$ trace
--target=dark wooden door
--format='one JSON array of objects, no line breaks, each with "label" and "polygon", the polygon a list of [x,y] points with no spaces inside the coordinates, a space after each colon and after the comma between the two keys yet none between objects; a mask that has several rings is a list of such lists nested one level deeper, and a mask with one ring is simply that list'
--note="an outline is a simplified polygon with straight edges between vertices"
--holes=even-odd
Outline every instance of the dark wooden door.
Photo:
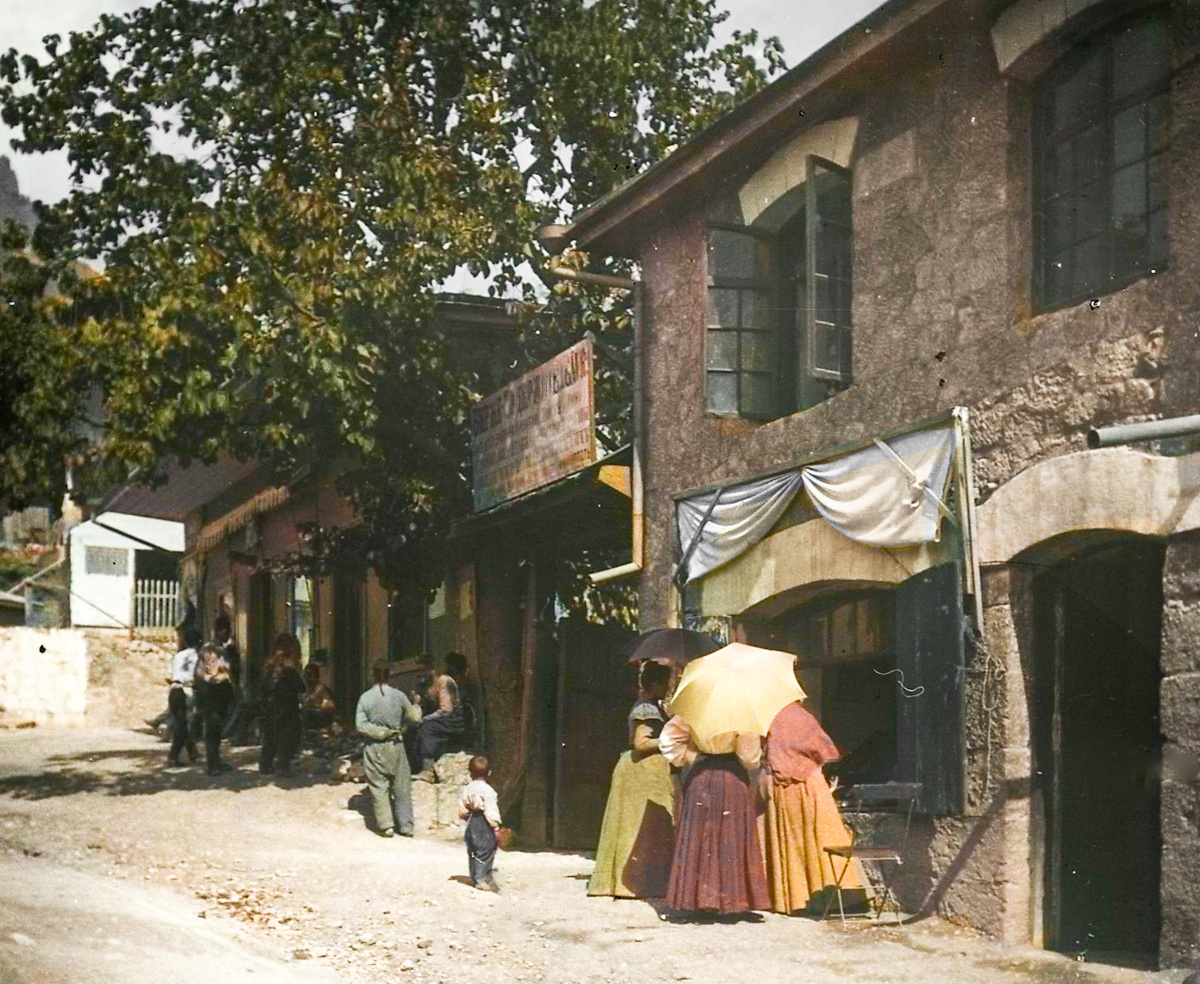
[{"label": "dark wooden door", "polygon": [[1162,546],[1142,543],[1117,547],[1065,563],[1041,575],[1036,582],[1038,605],[1035,744],[1046,814],[1044,935],[1049,948],[1119,960],[1140,957],[1152,961],[1158,947],[1161,844],[1157,767],[1161,752],[1159,709]]},{"label": "dark wooden door", "polygon": [[621,753],[628,747],[627,716],[636,696],[636,673],[618,652],[634,634],[621,627],[568,621],[560,625],[559,682],[553,836],[554,847],[592,850],[596,846],[613,770]]}]

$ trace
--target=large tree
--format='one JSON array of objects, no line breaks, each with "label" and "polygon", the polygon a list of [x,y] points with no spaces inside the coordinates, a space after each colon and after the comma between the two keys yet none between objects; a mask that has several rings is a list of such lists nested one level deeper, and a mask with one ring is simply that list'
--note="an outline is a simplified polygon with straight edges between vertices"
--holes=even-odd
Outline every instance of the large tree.
[{"label": "large tree", "polygon": [[[413,561],[465,502],[466,407],[477,395],[430,319],[437,286],[462,266],[491,277],[498,290],[520,282],[523,262],[542,262],[531,242],[536,225],[563,219],[666,153],[781,68],[777,43],[742,34],[720,47],[711,38],[721,18],[712,0],[165,0],[125,16],[104,16],[89,32],[46,38],[42,58],[10,52],[0,59],[0,98],[5,122],[21,129],[18,151],[67,150],[75,179],[69,196],[39,214],[60,264],[82,257],[102,259],[105,275],[78,284],[69,342],[86,350],[103,396],[105,460],[148,467],[168,456],[209,459],[221,450],[261,459],[284,473],[315,464],[333,468],[364,519],[371,561],[386,571]],[[539,319],[527,338],[541,356],[565,340],[562,320]],[[593,319],[604,302],[567,297],[568,324]],[[29,390],[27,416],[48,395]]]}]

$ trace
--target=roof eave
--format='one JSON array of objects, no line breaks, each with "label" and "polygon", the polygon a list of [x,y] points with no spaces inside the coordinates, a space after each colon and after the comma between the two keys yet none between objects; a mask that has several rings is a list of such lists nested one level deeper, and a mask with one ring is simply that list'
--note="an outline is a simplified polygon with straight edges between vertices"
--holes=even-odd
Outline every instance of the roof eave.
[{"label": "roof eave", "polygon": [[679,148],[580,212],[558,235],[559,242],[573,242],[579,248],[635,257],[637,240],[628,233],[671,192],[705,172],[761,128],[794,111],[796,105],[850,69],[948,0],[890,0],[717,120]]}]

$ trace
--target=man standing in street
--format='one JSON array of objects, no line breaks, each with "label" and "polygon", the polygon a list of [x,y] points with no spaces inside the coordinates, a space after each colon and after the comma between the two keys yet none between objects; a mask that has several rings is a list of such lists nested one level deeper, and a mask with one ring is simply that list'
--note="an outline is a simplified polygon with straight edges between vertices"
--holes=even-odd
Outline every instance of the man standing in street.
[{"label": "man standing in street", "polygon": [[194,627],[187,627],[182,632],[182,647],[172,661],[168,707],[175,723],[167,764],[171,767],[181,766],[179,755],[186,745],[190,761],[195,762],[198,756],[196,744],[189,727],[189,713],[198,657],[197,650],[202,641],[201,633]]},{"label": "man standing in street", "polygon": [[360,697],[356,711],[356,730],[367,739],[363,749],[363,766],[372,798],[377,832],[384,837],[392,837],[395,831],[406,837],[413,835],[412,778],[403,744],[404,730],[420,721],[422,712],[411,703],[404,693],[388,685],[389,665],[384,661],[378,661],[373,668],[373,685]]}]

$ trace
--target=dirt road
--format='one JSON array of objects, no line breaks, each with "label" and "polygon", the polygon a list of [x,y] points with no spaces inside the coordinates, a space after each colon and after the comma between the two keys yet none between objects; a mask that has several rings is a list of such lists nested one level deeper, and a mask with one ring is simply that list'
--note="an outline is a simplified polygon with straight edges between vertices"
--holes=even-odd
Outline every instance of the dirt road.
[{"label": "dirt road", "polygon": [[[90,960],[109,976],[75,976],[75,980],[145,981],[147,966],[168,963],[171,971],[153,975],[176,982],[253,980],[505,984],[514,981],[591,984],[653,980],[721,984],[747,981],[880,982],[1179,984],[1184,972],[1147,973],[1076,962],[1030,949],[1001,948],[937,920],[896,926],[823,923],[768,914],[753,922],[666,923],[648,903],[586,898],[590,859],[578,854],[515,851],[499,856],[500,897],[478,892],[465,883],[465,853],[461,843],[430,838],[384,840],[369,832],[348,801],[361,788],[320,774],[267,782],[252,771],[252,749],[237,753],[238,770],[212,780],[200,769],[164,770],[165,747],[148,735],[117,729],[0,731],[0,891],[0,975],[0,981],[57,981],[60,970]],[[109,956],[130,944],[129,958]],[[103,918],[114,911],[128,914],[115,922]]]}]

